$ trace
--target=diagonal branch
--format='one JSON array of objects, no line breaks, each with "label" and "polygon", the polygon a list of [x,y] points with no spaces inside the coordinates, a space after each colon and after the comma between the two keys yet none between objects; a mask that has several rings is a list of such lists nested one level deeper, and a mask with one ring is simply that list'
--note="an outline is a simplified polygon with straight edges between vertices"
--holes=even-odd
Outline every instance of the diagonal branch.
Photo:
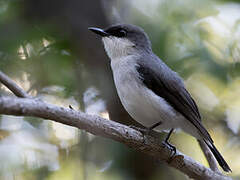
[{"label": "diagonal branch", "polygon": [[18,86],[15,82],[2,72],[0,70],[0,82],[3,84],[17,96],[17,97],[28,98],[30,97],[23,89]]},{"label": "diagonal branch", "polygon": [[211,170],[215,171],[216,172],[220,172],[220,169],[219,171],[217,163],[212,153],[204,142],[203,144],[203,141],[199,141],[198,139],[198,142],[208,162]]},{"label": "diagonal branch", "polygon": [[[20,87],[11,79],[6,75],[2,72],[0,70],[0,82],[3,84],[10,90],[18,97],[26,98],[30,98],[32,96],[30,96]],[[209,164],[211,169],[216,172],[220,172],[219,171],[217,164],[217,163],[214,157],[206,145],[200,141],[198,141],[201,148]]]},{"label": "diagonal branch", "polygon": [[157,139],[151,136],[143,137],[140,132],[129,127],[110,120],[105,119],[98,116],[91,115],[68,108],[64,108],[46,103],[40,100],[27,98],[4,97],[0,97],[0,114],[12,115],[21,116],[32,116],[55,121],[64,124],[72,126],[79,128],[96,135],[112,139],[126,145],[139,151],[147,154],[165,163],[170,166],[175,168],[192,178],[200,180],[228,180],[232,179],[221,174],[222,173],[215,172],[195,161],[189,157],[177,151],[176,155],[171,159],[171,149],[163,144],[159,144]]}]

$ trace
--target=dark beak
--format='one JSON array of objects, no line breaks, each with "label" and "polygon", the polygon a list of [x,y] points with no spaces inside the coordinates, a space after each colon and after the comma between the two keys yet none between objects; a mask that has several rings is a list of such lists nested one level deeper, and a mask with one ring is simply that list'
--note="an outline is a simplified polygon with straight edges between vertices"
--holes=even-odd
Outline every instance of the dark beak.
[{"label": "dark beak", "polygon": [[89,27],[88,29],[97,34],[103,37],[109,36],[109,34],[102,29],[93,27]]}]

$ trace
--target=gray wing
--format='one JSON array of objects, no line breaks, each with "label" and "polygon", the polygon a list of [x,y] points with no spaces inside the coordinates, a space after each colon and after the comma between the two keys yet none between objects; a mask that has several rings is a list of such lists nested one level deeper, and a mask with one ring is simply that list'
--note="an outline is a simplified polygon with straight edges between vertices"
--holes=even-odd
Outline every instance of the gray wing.
[{"label": "gray wing", "polygon": [[191,96],[185,88],[181,78],[174,72],[169,68],[160,60],[156,57],[147,61],[142,61],[140,60],[136,68],[140,76],[140,78],[144,84],[156,94],[161,97],[165,99],[174,109],[180,113],[196,127],[200,132],[205,139],[211,142],[213,142],[208,132],[203,126],[201,122],[201,117],[196,104],[194,100],[193,100]]}]

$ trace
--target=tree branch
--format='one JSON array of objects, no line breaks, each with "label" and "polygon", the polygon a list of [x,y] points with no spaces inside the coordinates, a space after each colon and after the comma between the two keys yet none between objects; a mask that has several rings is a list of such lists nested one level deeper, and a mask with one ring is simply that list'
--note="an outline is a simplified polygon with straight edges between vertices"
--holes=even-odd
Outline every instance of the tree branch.
[{"label": "tree branch", "polygon": [[2,72],[0,70],[0,82],[3,84],[17,96],[17,97],[28,98],[30,97],[23,89],[18,86],[15,82]]},{"label": "tree branch", "polygon": [[199,141],[198,139],[198,142],[208,162],[211,170],[213,170],[215,172],[220,172],[218,168],[217,162],[216,161],[212,153],[207,146],[206,143],[202,142],[204,141]]},{"label": "tree branch", "polygon": [[200,145],[209,163],[212,170],[211,170],[196,162],[189,157],[177,151],[176,155],[172,158],[171,153],[171,149],[164,144],[159,144],[158,140],[152,136],[144,137],[142,135],[139,131],[132,129],[127,126],[97,116],[89,115],[85,113],[75,111],[72,109],[60,107],[46,103],[38,99],[30,99],[30,96],[13,81],[10,78],[0,71],[0,81],[17,96],[25,98],[26,99],[9,97],[0,97],[0,114],[23,116],[32,116],[55,121],[64,124],[76,127],[87,131],[93,134],[101,136],[115,140],[135,149],[150,155],[181,171],[190,177],[196,179],[231,179],[231,178],[222,175],[218,170],[216,162],[206,146],[200,142]]},{"label": "tree branch", "polygon": [[98,116],[91,115],[81,112],[79,112],[69,108],[65,108],[49,104],[37,99],[22,98],[6,97],[0,97],[0,114],[12,115],[21,116],[32,116],[55,121],[64,124],[79,128],[96,135],[112,139],[151,156],[166,163],[166,164],[179,170],[187,175],[191,178],[202,180],[228,180],[232,179],[221,174],[222,173],[215,172],[195,161],[191,158],[177,151],[176,155],[171,159],[171,149],[167,146],[158,142],[156,138],[149,136],[143,137],[141,133],[138,131],[129,127],[110,120],[105,119]]}]

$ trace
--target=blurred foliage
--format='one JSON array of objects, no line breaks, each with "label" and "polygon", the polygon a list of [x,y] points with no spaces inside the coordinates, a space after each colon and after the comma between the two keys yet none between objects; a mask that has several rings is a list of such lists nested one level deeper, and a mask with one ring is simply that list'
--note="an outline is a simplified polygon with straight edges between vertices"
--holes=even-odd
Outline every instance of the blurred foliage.
[{"label": "blurred foliage", "polygon": [[[29,93],[51,103],[67,107],[70,105],[75,109],[109,118],[110,110],[107,106],[114,96],[111,89],[106,58],[102,56],[103,49],[93,35],[87,32],[88,25],[94,26],[92,19],[96,19],[95,23],[105,25],[107,19],[109,24],[120,22],[136,24],[142,26],[149,35],[152,42],[153,51],[167,64],[184,78],[187,87],[196,101],[203,117],[203,122],[215,141],[216,145],[222,153],[233,170],[232,176],[236,179],[240,178],[240,157],[235,155],[240,153],[239,143],[240,111],[240,5],[237,0],[214,1],[210,0],[193,1],[189,0],[154,0],[110,1],[102,0],[97,12],[91,3],[85,3],[89,5],[83,9],[79,6],[74,6],[77,1],[44,1],[38,2],[31,0],[0,0],[0,69],[7,74]],[[76,129],[53,122],[31,117],[23,117],[1,116],[0,133],[0,159],[3,163],[0,167],[0,179],[46,179],[50,180],[59,179],[153,179],[185,179],[184,175],[130,149],[120,144],[107,139],[101,138]],[[191,137],[179,131],[171,140],[180,150],[207,166],[206,162],[196,141]],[[10,92],[0,84],[0,94],[9,96]],[[34,3],[38,3],[36,9],[31,8]],[[90,77],[94,77],[96,81],[92,81]],[[97,13],[104,11],[101,16]],[[82,9],[79,13],[77,8]]]}]

